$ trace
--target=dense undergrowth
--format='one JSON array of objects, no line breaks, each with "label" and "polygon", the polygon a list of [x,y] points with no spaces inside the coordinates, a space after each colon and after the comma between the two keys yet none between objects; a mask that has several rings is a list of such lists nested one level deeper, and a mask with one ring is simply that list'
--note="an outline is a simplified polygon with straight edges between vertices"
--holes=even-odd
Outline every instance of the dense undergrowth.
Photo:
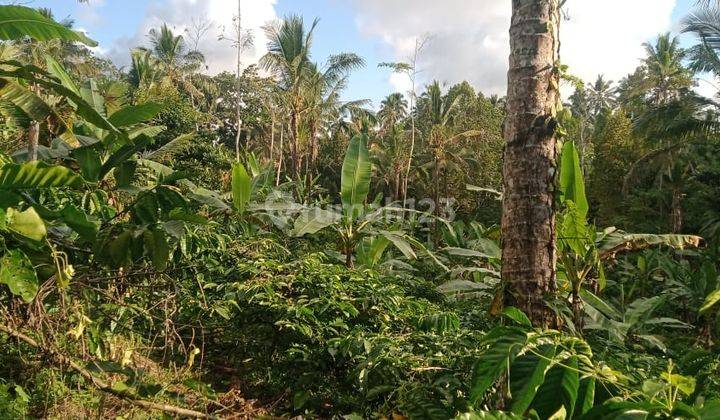
[{"label": "dense undergrowth", "polygon": [[[64,68],[74,64],[53,58],[91,41],[26,7],[0,6],[0,23],[13,14],[38,20],[53,31],[2,32],[4,55],[0,67],[0,112],[4,126],[0,171],[0,418],[159,418],[175,416],[233,418],[305,417],[318,418],[504,419],[508,418],[573,419],[676,418],[715,419],[720,415],[720,364],[718,320],[720,244],[715,216],[717,143],[711,131],[690,182],[695,188],[686,228],[664,235],[667,223],[646,207],[640,223],[629,223],[643,199],[667,200],[667,192],[658,187],[614,203],[620,181],[598,183],[598,192],[586,191],[584,174],[590,154],[577,136],[579,124],[588,122],[574,105],[563,112],[558,184],[558,293],[546,298],[560,322],[557,330],[534,329],[526,314],[502,303],[506,285],[501,281],[497,191],[468,184],[468,169],[479,163],[454,157],[471,152],[486,164],[473,183],[497,188],[501,108],[463,83],[443,96],[438,83],[430,86],[418,113],[419,133],[434,138],[420,153],[410,192],[419,196],[453,192],[458,201],[426,212],[401,206],[406,115],[394,115],[386,102],[379,118],[355,108],[329,130],[317,161],[298,177],[292,173],[292,152],[257,141],[262,127],[247,128],[236,156],[232,149],[234,109],[200,88],[175,83],[179,80],[228,88],[236,84],[232,74],[209,78],[188,69],[194,61],[164,62],[147,51],[136,52],[131,73],[118,75],[104,68],[96,78],[81,78]],[[593,177],[605,176],[602,164],[627,168],[625,144],[613,145],[614,133],[631,130],[622,111],[595,114],[597,128],[619,119],[598,138]],[[251,69],[238,82],[259,125],[268,115],[263,82]],[[36,160],[22,140],[35,123],[40,133]],[[611,220],[629,231],[655,231],[644,235],[593,224]],[[307,120],[298,132],[307,137],[312,125]],[[682,127],[701,123],[695,114]],[[488,140],[478,147],[470,139]]]}]

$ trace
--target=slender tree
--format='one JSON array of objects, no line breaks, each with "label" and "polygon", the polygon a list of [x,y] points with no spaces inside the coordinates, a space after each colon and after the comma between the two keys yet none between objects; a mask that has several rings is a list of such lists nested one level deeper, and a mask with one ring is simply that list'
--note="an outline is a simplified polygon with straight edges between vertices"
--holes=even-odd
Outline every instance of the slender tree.
[{"label": "slender tree", "polygon": [[415,113],[417,95],[416,90],[416,82],[418,74],[417,64],[419,56],[426,43],[428,38],[416,38],[414,51],[412,56],[408,62],[380,63],[378,67],[387,67],[393,69],[394,72],[399,73],[406,74],[411,82],[411,89],[409,93],[410,99],[411,135],[410,153],[405,171],[403,183],[403,208],[406,207],[407,198],[408,182],[414,154],[416,142],[416,111]]},{"label": "slender tree", "polygon": [[504,193],[502,223],[502,277],[506,287],[505,303],[517,307],[526,313],[534,325],[541,327],[554,327],[557,323],[555,315],[544,299],[556,293],[555,194],[555,176],[557,169],[556,136],[556,109],[559,97],[558,88],[559,30],[560,16],[558,0],[513,0],[510,33],[510,54],[508,78],[507,111],[505,130]]}]

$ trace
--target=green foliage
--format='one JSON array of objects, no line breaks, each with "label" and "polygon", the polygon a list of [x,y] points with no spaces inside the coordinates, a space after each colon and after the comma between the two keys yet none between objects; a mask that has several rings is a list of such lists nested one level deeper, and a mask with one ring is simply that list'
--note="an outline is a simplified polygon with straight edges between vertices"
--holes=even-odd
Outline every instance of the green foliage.
[{"label": "green foliage", "polygon": [[341,195],[343,207],[343,211],[346,216],[353,219],[358,217],[362,212],[365,201],[369,192],[370,184],[370,180],[372,173],[372,165],[369,159],[367,145],[368,140],[366,135],[357,135],[350,140],[343,164],[341,179]]},{"label": "green foliage", "polygon": [[252,185],[252,180],[245,168],[240,162],[236,162],[233,166],[232,173],[232,186],[233,205],[238,212],[242,214],[245,210],[250,198]]},{"label": "green foliage", "polygon": [[[504,98],[486,97],[464,81],[444,91],[438,82],[413,95],[411,110],[400,92],[389,96],[376,116],[362,101],[340,101],[350,71],[363,63],[354,53],[331,56],[326,66],[313,63],[309,54],[315,23],[307,29],[297,16],[267,28],[271,44],[263,64],[281,80],[261,77],[253,65],[242,74],[203,75],[203,58],[166,25],[150,32],[151,50],[134,52],[127,75],[76,43],[85,37],[29,8],[0,5],[0,111],[2,144],[22,147],[31,121],[39,123],[37,162],[27,162],[27,148],[0,152],[0,347],[0,417],[159,417],[163,414],[123,403],[131,397],[220,416],[335,418],[485,419],[714,418],[720,396],[719,318],[718,177],[715,104],[687,93],[691,80],[677,42],[665,35],[649,46],[641,68],[617,85],[600,77],[593,85],[568,77],[579,88],[559,117],[564,140],[558,177],[557,294],[545,296],[561,321],[558,330],[534,330],[526,313],[502,305],[500,217]],[[433,195],[435,208],[398,208],[406,194],[407,203]],[[408,63],[387,65],[407,75],[415,71]],[[32,22],[8,22],[13,13],[32,17]]]},{"label": "green foliage", "polygon": [[27,256],[19,250],[10,250],[4,256],[0,257],[0,283],[7,285],[12,293],[20,297],[28,303],[36,296],[39,286],[37,276],[31,263]]},{"label": "green foliage", "polygon": [[0,190],[46,189],[56,187],[71,187],[79,185],[82,179],[67,167],[48,165],[39,161],[20,164],[12,164],[10,163],[0,166]]},{"label": "green foliage", "polygon": [[0,7],[0,39],[7,40],[16,40],[29,37],[39,41],[44,41],[56,39],[81,42],[89,46],[97,46],[97,43],[79,32],[73,31],[62,25],[43,15],[36,10],[22,6],[9,6],[5,5]]}]

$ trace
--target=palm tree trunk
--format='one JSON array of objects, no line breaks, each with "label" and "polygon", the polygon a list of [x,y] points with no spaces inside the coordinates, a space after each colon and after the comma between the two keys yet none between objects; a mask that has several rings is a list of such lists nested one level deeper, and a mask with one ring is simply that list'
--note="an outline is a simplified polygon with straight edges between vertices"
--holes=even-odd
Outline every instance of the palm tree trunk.
[{"label": "palm tree trunk", "polygon": [[400,197],[401,185],[401,170],[399,167],[395,170],[393,201],[397,201]]},{"label": "palm tree trunk", "polygon": [[557,317],[544,300],[556,293],[555,197],[555,176],[557,165],[555,130],[557,124],[555,117],[558,98],[559,73],[556,67],[559,59],[559,13],[558,0],[513,0],[510,34],[510,66],[508,74],[507,113],[504,131],[506,143],[504,154],[504,192],[502,222],[502,277],[506,287],[505,303],[523,310],[536,327],[557,327]]},{"label": "palm tree trunk", "polygon": [[277,171],[276,178],[276,186],[279,186],[282,166],[283,160],[284,135],[284,123],[285,122],[281,121],[280,140],[278,155]]},{"label": "palm tree trunk", "polygon": [[35,121],[32,121],[28,130],[27,139],[27,148],[28,152],[27,161],[30,162],[37,160],[37,155],[39,136],[39,123]]},{"label": "palm tree trunk", "polygon": [[292,166],[291,170],[295,180],[299,180],[300,176],[300,164],[298,160],[298,139],[299,135],[298,118],[298,114],[297,110],[293,110],[291,117],[291,132],[292,136],[291,149],[291,156]]},{"label": "palm tree trunk", "polygon": [[671,205],[672,221],[672,232],[677,234],[682,232],[683,224],[682,196],[682,191],[680,187],[675,187],[672,191],[672,201]]},{"label": "palm tree trunk", "polygon": [[271,140],[269,158],[270,162],[274,162],[273,155],[274,149],[275,129],[275,122],[274,118],[275,117],[271,118]]},{"label": "palm tree trunk", "polygon": [[317,160],[319,153],[319,143],[317,133],[317,128],[315,123],[313,122],[311,126],[310,134],[311,136],[311,146],[310,159],[310,163],[309,167],[313,174],[316,172],[317,166]]}]

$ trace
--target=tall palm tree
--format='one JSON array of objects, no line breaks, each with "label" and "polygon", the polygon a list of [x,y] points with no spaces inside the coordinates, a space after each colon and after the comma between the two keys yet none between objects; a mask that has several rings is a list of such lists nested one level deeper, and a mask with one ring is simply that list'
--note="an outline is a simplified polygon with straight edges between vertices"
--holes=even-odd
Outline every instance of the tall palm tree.
[{"label": "tall palm tree", "polygon": [[688,50],[688,57],[690,61],[690,69],[697,72],[707,72],[712,73],[716,77],[720,76],[720,8],[716,7],[705,7],[694,12],[683,21],[683,33],[691,33],[697,36],[700,42]]},{"label": "tall palm tree", "polygon": [[398,123],[385,130],[379,141],[371,144],[371,151],[374,164],[380,174],[388,197],[395,201],[402,199],[402,175],[408,156],[408,147],[406,135],[407,134],[403,124]]},{"label": "tall palm tree", "polygon": [[262,57],[260,62],[261,66],[272,73],[277,79],[282,89],[287,93],[290,110],[290,129],[291,139],[290,143],[291,161],[291,172],[295,178],[299,178],[300,165],[298,152],[299,134],[299,117],[302,110],[302,99],[300,93],[303,81],[311,64],[310,49],[312,45],[314,31],[318,23],[318,19],[314,20],[308,29],[306,28],[302,17],[297,15],[286,16],[281,22],[275,22],[265,26],[264,30],[268,41],[267,46],[268,52]]},{"label": "tall palm tree", "polygon": [[446,188],[446,170],[451,162],[460,162],[464,160],[458,156],[453,149],[459,139],[480,134],[479,131],[471,130],[459,133],[455,131],[452,122],[455,112],[462,97],[461,95],[451,98],[443,94],[439,82],[434,80],[420,97],[420,109],[426,114],[430,124],[427,143],[430,154],[429,162],[425,166],[432,169],[432,188],[436,214],[440,210],[440,192]]},{"label": "tall palm tree", "polygon": [[505,302],[524,311],[535,326],[552,327],[557,325],[556,315],[545,301],[545,296],[556,294],[555,193],[555,174],[557,170],[556,141],[555,132],[557,124],[555,114],[559,97],[559,72],[555,70],[559,59],[559,36],[560,12],[557,0],[513,0],[510,33],[510,54],[508,78],[507,111],[504,133],[506,142],[503,173],[504,177],[503,212],[501,225],[502,237],[502,277],[506,287]]},{"label": "tall palm tree", "polygon": [[129,81],[137,87],[143,84],[149,86],[163,79],[189,94],[193,102],[202,94],[193,83],[193,79],[204,65],[205,59],[201,52],[194,50],[189,50],[182,35],[176,35],[166,23],[157,28],[153,28],[149,32],[150,48],[137,48],[131,54],[131,66],[129,74]]},{"label": "tall palm tree", "polygon": [[648,43],[643,43],[646,53],[644,64],[647,69],[646,80],[646,88],[649,93],[649,102],[655,105],[666,104],[679,98],[681,94],[693,85],[692,74],[682,63],[686,56],[686,51],[680,47],[679,39],[668,33],[659,35],[654,44]]},{"label": "tall palm tree", "polygon": [[[290,128],[291,140],[290,145],[293,176],[299,180],[301,166],[299,152],[300,128],[302,114],[309,109],[308,102],[303,100],[303,89],[308,90],[308,86],[316,92],[337,92],[345,85],[348,72],[364,65],[364,60],[355,54],[345,53],[330,56],[326,64],[322,68],[311,61],[311,50],[314,31],[318,23],[318,19],[314,20],[308,29],[306,28],[302,16],[290,15],[282,21],[267,25],[264,29],[268,40],[266,55],[261,58],[261,65],[275,76],[288,97],[286,101],[290,109]],[[309,95],[317,100],[317,95]]]},{"label": "tall palm tree", "polygon": [[586,91],[588,106],[593,116],[596,116],[605,110],[610,109],[616,104],[615,90],[612,81],[605,79],[603,75],[599,75],[593,84],[588,84]]},{"label": "tall palm tree", "polygon": [[382,100],[378,116],[382,132],[387,132],[391,129],[401,120],[407,116],[407,109],[408,103],[403,94],[399,93],[392,93]]}]

